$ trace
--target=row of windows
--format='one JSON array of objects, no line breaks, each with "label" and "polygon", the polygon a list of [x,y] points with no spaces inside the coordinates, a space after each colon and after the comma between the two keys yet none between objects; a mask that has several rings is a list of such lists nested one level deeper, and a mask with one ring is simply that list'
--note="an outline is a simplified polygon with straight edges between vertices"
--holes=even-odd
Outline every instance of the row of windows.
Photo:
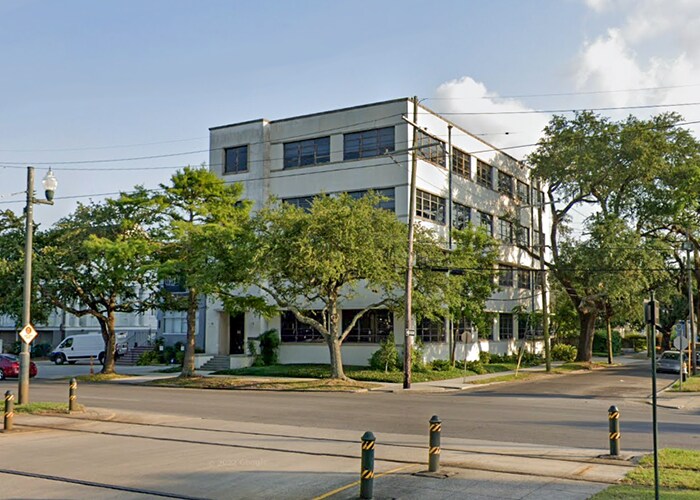
[{"label": "row of windows", "polygon": [[[395,150],[394,127],[386,127],[372,130],[344,134],[344,160],[374,157]],[[286,169],[326,163],[330,162],[330,136],[284,143],[283,167]],[[248,146],[244,145],[225,149],[224,158],[224,173],[233,173],[244,172],[248,170]]]},{"label": "row of windows", "polygon": [[[346,338],[345,343],[378,343],[386,339],[389,335],[393,335],[393,314],[386,310],[373,310],[366,313],[358,320]],[[311,326],[297,320],[296,316],[291,311],[285,311],[281,316],[281,324],[280,333],[282,342],[294,343],[323,342],[322,334]],[[342,310],[342,329],[345,330],[359,310]],[[318,322],[323,323],[323,316],[320,310],[305,312]]]},{"label": "row of windows", "polygon": [[[395,212],[395,192],[394,188],[381,188],[379,189],[371,189],[374,193],[384,198],[377,206],[383,209]],[[317,195],[307,195],[307,196],[284,198],[282,201],[289,204],[294,205],[305,210],[309,211],[314,199]],[[371,190],[356,190],[345,192],[350,196],[355,199],[361,198]]]},{"label": "row of windows", "polygon": [[[346,338],[345,343],[380,343],[393,334],[393,314],[385,310],[372,310],[364,314],[356,323]],[[281,314],[281,341],[287,343],[323,343],[323,336],[314,328],[298,321],[292,312],[286,311]],[[424,343],[446,343],[447,339],[444,320],[436,320],[422,319],[416,326],[416,337]],[[514,339],[515,315],[511,313],[499,313],[499,339]],[[524,338],[528,335],[540,332],[539,325],[530,325],[527,315],[518,315],[517,328],[518,338]],[[472,332],[473,326],[466,320],[453,322],[452,329],[455,338],[463,342],[467,339],[467,334]],[[358,310],[342,310],[342,325],[343,331],[351,322]],[[321,310],[305,312],[321,324],[323,320]]]},{"label": "row of windows", "polygon": [[530,289],[534,272],[534,283],[536,288],[541,287],[541,274],[539,271],[526,268],[519,268],[507,265],[499,265],[498,274],[498,284],[502,287],[514,287],[517,282],[517,287],[521,289]]}]

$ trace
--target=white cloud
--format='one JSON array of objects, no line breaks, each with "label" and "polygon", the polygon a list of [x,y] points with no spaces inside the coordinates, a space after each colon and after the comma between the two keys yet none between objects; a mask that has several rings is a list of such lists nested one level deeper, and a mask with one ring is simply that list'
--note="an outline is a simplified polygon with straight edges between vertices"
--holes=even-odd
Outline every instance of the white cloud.
[{"label": "white cloud", "polygon": [[[501,98],[495,93],[488,90],[484,84],[466,76],[442,84],[437,88],[435,99],[425,103],[439,113],[484,113],[482,114],[457,114],[448,116],[451,120],[473,134],[498,147],[507,147],[535,143],[540,136],[543,128],[549,120],[549,116],[540,114],[488,114],[503,112],[532,110],[514,98]],[[507,151],[514,157],[522,158],[533,148],[518,148]]]},{"label": "white cloud", "polygon": [[600,12],[604,10],[609,7],[611,1],[607,0],[585,0],[585,2],[589,7],[595,11]]}]

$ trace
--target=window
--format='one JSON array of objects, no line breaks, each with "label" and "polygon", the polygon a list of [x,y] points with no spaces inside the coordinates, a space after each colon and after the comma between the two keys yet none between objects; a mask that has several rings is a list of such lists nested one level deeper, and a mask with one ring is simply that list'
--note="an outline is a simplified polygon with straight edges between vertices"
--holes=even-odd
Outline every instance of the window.
[{"label": "window", "polygon": [[225,148],[224,173],[233,173],[244,172],[248,170],[248,145],[229,148]]},{"label": "window", "polygon": [[522,314],[518,316],[518,339],[523,339],[527,336],[531,329],[530,330],[529,320],[528,316]]},{"label": "window", "polygon": [[[187,333],[187,315],[186,311],[166,311],[163,313],[162,324],[162,334],[166,335],[171,334],[178,334],[182,335]],[[197,320],[195,324],[199,324]],[[197,331],[196,327],[195,331]]]},{"label": "window", "polygon": [[477,180],[476,178],[478,184],[491,189],[493,188],[492,179],[492,167],[485,163],[480,160],[477,160]]},{"label": "window", "polygon": [[530,204],[530,186],[524,182],[517,180],[517,195],[518,199],[526,204]]},{"label": "window", "polygon": [[541,207],[544,207],[544,194],[542,191],[538,190],[535,191],[536,197],[536,204]]},{"label": "window", "polygon": [[499,331],[500,339],[513,339],[513,314],[509,313],[499,313]]},{"label": "window", "polygon": [[284,169],[326,163],[330,162],[330,137],[323,137],[319,138],[287,143],[284,144]]},{"label": "window", "polygon": [[308,196],[286,198],[281,201],[296,206],[305,210],[305,211],[309,211],[313,203],[315,197],[313,194]]},{"label": "window", "polygon": [[469,320],[465,318],[461,318],[452,322],[453,338],[458,342],[468,342],[471,340],[471,336],[474,332],[474,327],[473,323]]},{"label": "window", "polygon": [[[356,323],[344,342],[357,343],[378,343],[383,341],[393,334],[393,314],[387,310],[378,309],[366,312]],[[342,310],[342,324],[343,332],[350,323],[359,310]]]},{"label": "window", "polygon": [[544,246],[545,241],[544,240],[544,233],[535,229],[533,232],[533,238],[534,248],[533,249],[534,253],[539,254],[539,253]]},{"label": "window", "polygon": [[[299,322],[295,316],[291,311],[284,311],[281,316],[281,327],[280,329],[282,342],[298,343],[311,342],[323,342],[322,334],[309,325]],[[316,310],[305,313],[314,319],[322,323],[324,322],[323,316],[321,310]]]},{"label": "window", "polygon": [[453,148],[452,159],[452,171],[457,174],[465,178],[469,179],[471,178],[470,171],[470,156],[466,153],[456,148]]},{"label": "window", "polygon": [[530,240],[529,227],[520,225],[517,228],[517,244],[522,247],[529,248],[530,244]]},{"label": "window", "polygon": [[523,289],[530,289],[531,279],[531,270],[522,268],[517,270],[517,280],[518,288]]},{"label": "window", "polygon": [[417,189],[416,196],[416,216],[442,224],[446,223],[445,222],[446,199]]},{"label": "window", "polygon": [[471,213],[471,209],[464,205],[457,203],[453,203],[453,212],[452,216],[454,228],[459,229],[464,229],[470,222]]},{"label": "window", "polygon": [[444,324],[444,320],[432,320],[424,318],[418,323],[417,327],[416,336],[424,343],[432,343],[445,342],[446,338]]},{"label": "window", "polygon": [[372,157],[378,156],[384,154],[388,151],[394,151],[395,146],[394,135],[394,126],[360,132],[344,134],[344,160],[348,160]]},{"label": "window", "polygon": [[543,282],[542,282],[544,274],[543,271],[539,270],[534,272],[534,285],[536,290],[541,290],[542,286],[543,286]]},{"label": "window", "polygon": [[499,265],[499,275],[498,282],[499,286],[504,287],[512,287],[514,282],[514,270],[512,266],[504,265]]},{"label": "window", "polygon": [[444,142],[434,138],[421,131],[417,131],[417,137],[416,152],[419,157],[439,166],[445,167],[445,146]]},{"label": "window", "polygon": [[507,220],[499,219],[499,239],[505,243],[510,243],[511,245],[514,241],[513,223]]},{"label": "window", "polygon": [[[383,188],[381,189],[372,189],[373,192],[386,199],[379,202],[378,207],[390,211],[395,212],[395,188]],[[356,191],[351,191],[346,193],[355,199],[359,199],[369,192],[371,190],[360,190]]]},{"label": "window", "polygon": [[500,193],[505,194],[509,196],[513,196],[513,176],[512,176],[501,171],[498,171],[498,189]]},{"label": "window", "polygon": [[479,212],[480,219],[479,221],[481,226],[485,227],[489,235],[493,235],[493,215],[483,212]]}]

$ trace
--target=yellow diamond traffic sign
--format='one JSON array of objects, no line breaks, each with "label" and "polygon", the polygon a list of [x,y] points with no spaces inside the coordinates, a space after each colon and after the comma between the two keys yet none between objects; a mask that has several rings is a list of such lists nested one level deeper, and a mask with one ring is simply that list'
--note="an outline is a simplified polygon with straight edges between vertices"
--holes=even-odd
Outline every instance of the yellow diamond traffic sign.
[{"label": "yellow diamond traffic sign", "polygon": [[28,325],[24,326],[20,332],[20,336],[25,343],[29,344],[35,339],[38,334],[34,328],[31,324],[26,324]]}]

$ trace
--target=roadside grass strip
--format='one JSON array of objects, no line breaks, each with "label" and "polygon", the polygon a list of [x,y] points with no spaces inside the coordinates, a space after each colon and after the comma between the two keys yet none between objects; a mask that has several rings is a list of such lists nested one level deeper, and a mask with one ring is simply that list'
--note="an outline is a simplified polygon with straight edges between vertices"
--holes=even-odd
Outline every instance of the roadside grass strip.
[{"label": "roadside grass strip", "polygon": [[92,375],[79,375],[75,377],[78,382],[96,383],[127,378],[131,377],[136,375],[126,374],[120,374],[116,373],[108,374],[97,373]]},{"label": "roadside grass strip", "polygon": [[259,390],[282,391],[308,391],[331,392],[352,392],[360,390],[366,390],[379,386],[375,384],[359,382],[351,380],[338,380],[328,379],[295,381],[273,380],[259,380],[228,377],[177,377],[156,380],[143,384],[148,385],[187,388],[231,390]]},{"label": "roadside grass strip", "polygon": [[557,373],[563,373],[572,371],[585,370],[592,370],[603,369],[611,365],[593,362],[568,362],[552,370]]},{"label": "roadside grass strip", "polygon": [[548,376],[544,373],[540,373],[524,372],[520,371],[517,375],[511,374],[469,381],[470,384],[488,384],[500,382],[509,382],[530,380],[538,378],[542,378]]},{"label": "roadside grass strip", "polygon": [[[659,473],[661,497],[665,499],[700,499],[700,452],[680,449],[662,449],[659,453]],[[636,499],[654,498],[654,482],[653,455],[647,455],[640,462],[639,466],[629,473],[620,485],[613,486],[592,497],[593,500],[602,500],[635,498]]]},{"label": "roadside grass strip", "polygon": [[[34,402],[20,405],[18,404],[14,406],[14,413],[35,414],[44,414],[57,413],[68,414],[68,403],[56,402]],[[81,411],[85,408],[81,405],[79,405],[79,410]]]},{"label": "roadside grass strip", "polygon": [[688,378],[682,385],[682,390],[679,391],[679,383],[677,380],[670,389],[670,391],[677,392],[700,392],[700,375],[696,375]]}]

